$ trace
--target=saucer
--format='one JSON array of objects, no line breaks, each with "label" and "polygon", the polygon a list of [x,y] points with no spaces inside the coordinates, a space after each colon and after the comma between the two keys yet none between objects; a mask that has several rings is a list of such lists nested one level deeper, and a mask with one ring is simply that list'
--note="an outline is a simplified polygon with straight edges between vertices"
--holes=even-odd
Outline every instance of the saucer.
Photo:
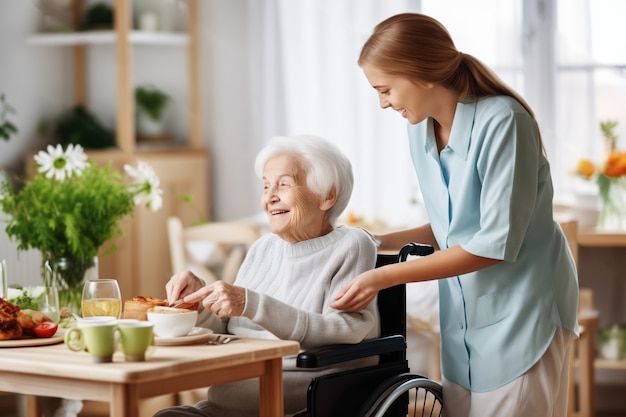
[{"label": "saucer", "polygon": [[167,338],[163,337],[159,337],[155,336],[154,341],[156,346],[174,346],[181,345],[196,344],[204,342],[208,340],[212,337],[213,331],[210,329],[199,327],[194,327],[188,334],[184,336]]}]

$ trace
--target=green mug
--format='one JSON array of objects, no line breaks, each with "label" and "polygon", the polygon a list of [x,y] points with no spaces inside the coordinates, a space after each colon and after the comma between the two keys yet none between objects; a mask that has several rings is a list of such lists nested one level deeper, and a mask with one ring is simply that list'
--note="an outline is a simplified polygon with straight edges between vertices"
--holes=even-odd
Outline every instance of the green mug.
[{"label": "green mug", "polygon": [[73,328],[66,331],[64,337],[64,342],[70,350],[78,352],[87,349],[91,355],[94,362],[99,363],[113,362],[113,355],[116,349],[115,335],[117,326],[115,322],[108,323],[96,323]]},{"label": "green mug", "polygon": [[119,343],[126,361],[145,361],[146,357],[146,353],[153,342],[153,330],[154,324],[150,322],[130,319],[123,319],[117,321],[117,327],[116,331],[119,337]]}]

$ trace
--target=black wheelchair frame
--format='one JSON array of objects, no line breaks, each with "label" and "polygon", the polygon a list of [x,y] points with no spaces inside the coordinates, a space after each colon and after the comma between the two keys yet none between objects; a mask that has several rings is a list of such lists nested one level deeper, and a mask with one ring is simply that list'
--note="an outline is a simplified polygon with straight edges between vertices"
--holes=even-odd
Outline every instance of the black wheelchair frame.
[{"label": "black wheelchair frame", "polygon": [[[331,417],[335,416],[348,417],[397,417],[411,415],[442,415],[443,396],[440,384],[422,375],[411,373],[406,358],[406,295],[405,284],[381,290],[377,299],[381,320],[381,337],[350,345],[333,345],[302,352],[298,356],[296,365],[300,368],[315,368],[324,367],[352,360],[374,356],[379,356],[379,362],[375,365],[326,375],[315,378],[309,386],[307,394],[307,410],[296,415],[296,417]],[[378,254],[376,267],[405,261],[409,255],[418,256],[425,256],[435,252],[430,245],[411,243],[404,246],[398,255]]]}]

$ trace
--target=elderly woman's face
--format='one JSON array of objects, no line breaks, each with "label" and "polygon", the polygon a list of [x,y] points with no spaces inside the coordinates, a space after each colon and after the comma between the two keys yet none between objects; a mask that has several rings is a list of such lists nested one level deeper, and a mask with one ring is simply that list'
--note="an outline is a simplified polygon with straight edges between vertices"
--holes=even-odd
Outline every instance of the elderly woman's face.
[{"label": "elderly woman's face", "polygon": [[322,236],[330,232],[333,228],[325,219],[326,210],[333,206],[327,201],[322,201],[306,186],[306,174],[297,158],[291,155],[278,155],[271,158],[266,162],[263,173],[263,195],[261,201],[262,207],[268,217],[271,232],[275,233],[288,242],[293,243]]}]

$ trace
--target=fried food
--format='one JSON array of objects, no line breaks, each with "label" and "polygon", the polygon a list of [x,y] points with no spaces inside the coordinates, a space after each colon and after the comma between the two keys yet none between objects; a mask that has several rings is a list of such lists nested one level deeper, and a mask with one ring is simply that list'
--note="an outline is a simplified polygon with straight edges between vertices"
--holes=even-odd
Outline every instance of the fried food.
[{"label": "fried food", "polygon": [[52,322],[53,320],[46,315],[38,311],[27,309],[22,310],[20,307],[4,299],[0,298],[0,340],[18,339],[24,336],[36,336],[34,329],[36,326],[44,322]]},{"label": "fried food", "polygon": [[23,333],[22,329],[18,321],[18,315],[20,311],[19,307],[1,298],[0,299],[0,340],[4,340],[15,339],[21,337]]},{"label": "fried food", "polygon": [[53,321],[50,317],[38,311],[29,309],[24,309],[19,312],[17,318],[19,324],[22,329],[23,335],[36,336],[34,329],[35,327],[44,322],[49,322]]}]

